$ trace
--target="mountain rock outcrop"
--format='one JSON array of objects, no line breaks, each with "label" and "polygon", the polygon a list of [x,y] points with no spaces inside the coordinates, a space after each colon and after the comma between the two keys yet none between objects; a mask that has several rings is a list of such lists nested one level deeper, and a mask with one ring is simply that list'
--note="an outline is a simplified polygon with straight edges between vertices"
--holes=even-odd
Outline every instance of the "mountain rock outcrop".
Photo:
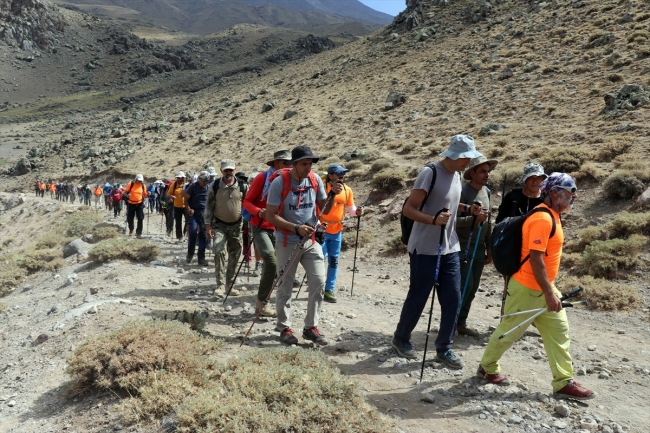
[{"label": "mountain rock outcrop", "polygon": [[39,49],[45,51],[58,45],[57,36],[64,31],[66,24],[64,17],[56,7],[44,3],[38,0],[0,0],[0,40],[13,47],[28,51]]}]

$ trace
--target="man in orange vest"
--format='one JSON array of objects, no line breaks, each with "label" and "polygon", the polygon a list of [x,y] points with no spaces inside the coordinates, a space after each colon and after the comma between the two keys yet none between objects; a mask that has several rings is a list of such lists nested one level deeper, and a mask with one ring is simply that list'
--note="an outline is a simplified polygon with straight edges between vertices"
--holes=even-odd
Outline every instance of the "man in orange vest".
[{"label": "man in orange vest", "polygon": [[100,188],[98,183],[93,191],[95,198],[94,203],[95,201],[95,207],[100,207],[100,197],[101,197],[103,192],[102,188]]},{"label": "man in orange vest", "polygon": [[142,174],[137,174],[135,180],[127,185],[123,194],[126,198],[127,204],[127,221],[129,229],[129,236],[133,236],[134,224],[134,218],[137,214],[137,220],[136,237],[141,238],[143,228],[144,212],[144,199],[149,196],[144,185],[144,179]]}]

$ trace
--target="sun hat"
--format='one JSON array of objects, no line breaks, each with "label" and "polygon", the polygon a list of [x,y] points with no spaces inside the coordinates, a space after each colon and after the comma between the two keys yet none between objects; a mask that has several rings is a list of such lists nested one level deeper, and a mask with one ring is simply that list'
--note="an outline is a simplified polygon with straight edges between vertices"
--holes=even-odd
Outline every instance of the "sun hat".
[{"label": "sun hat", "polygon": [[274,162],[274,161],[279,160],[287,161],[291,161],[291,153],[289,150],[283,149],[285,150],[275,151],[273,155],[273,159],[270,160],[266,162],[266,165],[271,166],[273,166]]},{"label": "sun hat", "polygon": [[211,166],[207,168],[207,171],[210,176],[215,176],[217,175],[216,170],[214,167]]},{"label": "sun hat", "polygon": [[294,148],[291,152],[291,162],[292,164],[298,161],[305,159],[312,159],[312,163],[317,163],[320,158],[314,155],[309,147],[305,145],[301,145]]},{"label": "sun hat", "polygon": [[230,159],[223,159],[221,162],[221,167],[220,167],[222,171],[225,170],[230,170],[230,169],[234,170],[236,166],[234,160]]},{"label": "sun hat", "polygon": [[554,189],[573,188],[577,190],[577,186],[573,177],[568,174],[564,173],[557,172],[553,172],[540,184],[540,189],[543,194],[547,194]]},{"label": "sun hat", "polygon": [[453,160],[464,158],[475,158],[481,155],[480,153],[476,151],[473,136],[459,134],[452,137],[450,144],[448,149],[440,154],[440,156],[449,158]]},{"label": "sun hat", "polygon": [[344,174],[350,170],[345,168],[339,164],[332,164],[328,167],[327,172],[329,174],[337,174],[341,173]]},{"label": "sun hat", "polygon": [[198,176],[198,180],[202,181],[207,182],[209,181],[210,175],[208,171],[201,171]]},{"label": "sun hat", "polygon": [[185,178],[186,176],[184,172],[183,171],[179,171],[176,175],[175,177],[178,178]]},{"label": "sun hat", "polygon": [[480,154],[480,156],[472,159],[469,166],[464,173],[463,178],[467,180],[471,180],[470,171],[481,164],[488,163],[490,167],[490,171],[494,169],[498,165],[498,161],[493,159],[489,161],[484,155]]},{"label": "sun hat", "polygon": [[144,178],[142,174],[137,174],[135,178],[136,181],[142,181],[140,182],[144,181]]},{"label": "sun hat", "polygon": [[545,178],[549,177],[544,173],[544,169],[542,165],[533,162],[528,164],[524,167],[523,174],[520,183],[524,184],[526,180],[530,177],[535,176],[541,176]]}]

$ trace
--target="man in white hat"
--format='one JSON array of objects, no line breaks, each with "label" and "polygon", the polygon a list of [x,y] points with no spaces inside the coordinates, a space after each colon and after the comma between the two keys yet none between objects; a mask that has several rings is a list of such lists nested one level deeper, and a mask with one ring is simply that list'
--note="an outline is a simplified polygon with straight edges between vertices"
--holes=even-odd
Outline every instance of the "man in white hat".
[{"label": "man in white hat", "polygon": [[491,171],[499,164],[496,160],[488,160],[484,155],[472,159],[469,167],[465,172],[463,178],[469,181],[462,186],[461,203],[469,205],[476,202],[481,202],[483,210],[475,217],[468,212],[460,212],[456,219],[456,230],[461,248],[459,255],[461,266],[461,294],[462,304],[457,322],[457,334],[480,337],[478,330],[467,327],[467,320],[471,305],[479,286],[484,265],[492,263],[491,238],[491,228],[488,219],[490,207],[490,193],[487,187]]},{"label": "man in white hat", "polygon": [[[168,188],[167,193],[167,198],[170,204],[173,203],[173,209],[169,209],[172,214],[172,219],[175,223],[176,238],[178,242],[182,242],[184,227],[188,220],[188,217],[185,210],[185,201],[182,195],[182,191],[186,188],[185,174],[183,171],[179,171],[176,175],[175,180]],[[171,228],[167,226],[167,234],[171,235]],[[185,224],[183,221],[185,218]]]},{"label": "man in white hat", "polygon": [[129,236],[133,236],[134,224],[134,218],[137,214],[137,220],[136,237],[141,238],[143,228],[144,212],[144,199],[148,197],[148,193],[144,185],[144,179],[142,174],[137,174],[134,181],[127,184],[124,194],[127,201],[127,219],[129,230]]},{"label": "man in white hat", "polygon": [[[445,159],[427,165],[422,169],[417,178],[403,210],[404,215],[414,221],[408,244],[410,260],[410,286],[391,345],[401,357],[413,359],[418,356],[411,344],[411,334],[418,322],[434,285],[438,285],[437,295],[441,308],[441,315],[438,335],[435,341],[437,360],[450,368],[461,369],[464,364],[452,351],[453,340],[460,299],[460,263],[458,255],[460,248],[455,228],[457,213],[463,211],[478,215],[482,206],[461,204],[461,181],[459,172],[464,170],[470,165],[471,159],[482,155],[475,150],[474,139],[467,135],[457,135],[452,138],[449,148],[440,155]],[[439,272],[433,272],[439,263]],[[438,273],[438,281],[434,280]],[[441,232],[443,237],[440,244]]]}]

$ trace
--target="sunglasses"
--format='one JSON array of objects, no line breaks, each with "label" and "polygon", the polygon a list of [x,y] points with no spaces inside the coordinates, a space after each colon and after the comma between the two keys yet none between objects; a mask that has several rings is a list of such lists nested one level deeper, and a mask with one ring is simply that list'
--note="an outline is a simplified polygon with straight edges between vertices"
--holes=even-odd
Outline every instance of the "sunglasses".
[{"label": "sunglasses", "polygon": [[291,165],[291,161],[289,160],[285,160],[284,159],[283,164],[288,166]]},{"label": "sunglasses", "polygon": [[339,177],[342,177],[346,175],[346,173],[345,172],[342,172],[338,173],[333,173],[335,174]]},{"label": "sunglasses", "polygon": [[571,194],[573,195],[574,194],[577,192],[577,187],[572,187],[560,186],[556,186],[556,188],[559,188],[567,191]]}]

